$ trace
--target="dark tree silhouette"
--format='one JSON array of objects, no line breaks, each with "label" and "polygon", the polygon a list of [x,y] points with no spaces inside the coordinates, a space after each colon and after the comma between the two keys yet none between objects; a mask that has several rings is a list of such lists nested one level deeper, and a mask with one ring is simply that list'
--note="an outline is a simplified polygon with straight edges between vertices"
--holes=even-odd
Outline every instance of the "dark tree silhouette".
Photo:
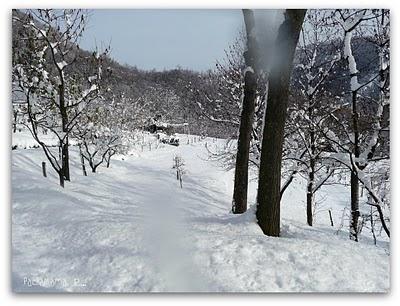
[{"label": "dark tree silhouette", "polygon": [[282,151],[284,136],[284,127],[286,118],[289,92],[289,85],[295,51],[306,10],[297,10],[286,10],[285,14],[285,18],[279,29],[274,52],[275,57],[272,63],[269,79],[269,83],[267,105],[263,131],[258,190],[257,201],[257,209],[256,214],[258,223],[265,235],[273,236],[280,236],[280,194]]},{"label": "dark tree silhouette", "polygon": [[244,94],[239,132],[236,161],[234,187],[232,209],[233,213],[239,214],[244,213],[247,209],[248,175],[249,152],[250,148],[251,136],[254,116],[256,95],[257,95],[257,75],[256,71],[257,45],[255,34],[255,24],[253,10],[244,9],[243,14],[246,28],[247,44],[247,49],[244,53],[245,62],[246,66],[244,80],[245,80],[244,89]]}]

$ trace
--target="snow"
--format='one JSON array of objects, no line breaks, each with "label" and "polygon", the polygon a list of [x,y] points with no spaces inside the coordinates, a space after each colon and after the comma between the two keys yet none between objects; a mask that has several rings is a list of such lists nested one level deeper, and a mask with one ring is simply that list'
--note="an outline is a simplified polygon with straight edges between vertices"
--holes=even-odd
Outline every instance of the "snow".
[{"label": "snow", "polygon": [[351,89],[352,91],[356,91],[359,89],[360,85],[358,82],[358,78],[357,76],[358,72],[355,59],[352,53],[351,44],[352,36],[352,32],[346,32],[344,40],[344,56],[347,60],[348,62],[349,71],[351,76],[350,83]]},{"label": "snow", "polygon": [[90,88],[83,91],[82,97],[85,98],[90,94],[98,89],[98,86],[96,84],[92,84]]},{"label": "snow", "polygon": [[68,64],[64,61],[60,62],[58,62],[57,65],[60,70],[63,70]]},{"label": "snow", "polygon": [[57,48],[56,50],[57,46],[58,48],[59,42],[53,42],[55,43],[50,43],[51,48],[52,48],[54,53],[56,54],[57,52]]},{"label": "snow", "polygon": [[[32,148],[39,147],[38,143],[35,141],[31,134],[25,127],[21,125],[17,125],[17,129],[15,133],[12,134],[12,147],[15,147],[19,149],[27,149]],[[54,134],[50,132],[46,134],[44,134],[40,131],[38,131],[39,137],[42,141],[50,146],[56,146],[58,143],[58,139]]]},{"label": "snow", "polygon": [[[322,210],[317,214],[315,227],[307,227],[305,220],[305,181],[297,177],[284,195],[282,206],[282,237],[275,238],[264,236],[255,222],[254,205],[243,215],[230,214],[234,171],[226,171],[207,159],[205,144],[214,142],[210,137],[199,142],[177,147],[161,144],[157,150],[136,150],[134,154],[113,160],[109,169],[99,167],[99,173],[82,176],[77,147],[71,147],[71,182],[66,182],[65,190],[59,187],[57,175],[48,166],[48,178],[42,177],[40,165],[46,159],[40,149],[12,150],[12,262],[13,290],[20,292],[42,291],[61,292],[136,292],[195,291],[318,292],[385,292],[389,290],[389,243],[380,239],[375,247],[369,234],[362,232],[359,243],[348,240],[348,230],[338,228],[344,208],[348,205],[349,191],[340,185],[324,186],[319,193],[325,197],[324,206],[332,210],[335,226],[331,228],[327,210]],[[185,165],[182,190],[176,178],[172,160],[175,155],[181,156]],[[249,199],[254,204],[256,183],[253,179],[250,184]],[[186,138],[195,136],[180,135],[182,145],[187,143]],[[151,135],[143,135],[143,141],[151,141]],[[225,140],[217,140],[216,145],[224,146]],[[17,136],[14,141],[25,141]]]},{"label": "snow", "polygon": [[88,82],[90,83],[96,80],[97,80],[97,75],[93,75],[93,76],[88,77]]},{"label": "snow", "polygon": [[243,71],[243,75],[246,75],[247,72],[254,73],[254,69],[250,66],[247,66]]}]

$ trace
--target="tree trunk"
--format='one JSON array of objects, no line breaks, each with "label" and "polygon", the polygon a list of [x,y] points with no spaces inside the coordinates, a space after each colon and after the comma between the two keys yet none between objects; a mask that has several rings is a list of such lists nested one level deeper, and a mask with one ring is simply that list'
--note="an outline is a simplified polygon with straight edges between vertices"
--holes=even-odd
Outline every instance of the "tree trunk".
[{"label": "tree trunk", "polygon": [[93,163],[91,166],[92,173],[96,173],[97,165],[96,167]]},{"label": "tree trunk", "polygon": [[[311,123],[309,127],[310,133],[310,160],[308,178],[306,206],[307,208],[307,224],[311,227],[313,224],[313,210],[314,190],[315,168],[315,153],[316,149],[315,138],[315,133],[314,128]],[[308,115],[310,120],[312,119],[313,113],[312,101],[309,101]]]},{"label": "tree trunk", "polygon": [[13,133],[16,133],[17,128],[17,124],[18,112],[16,111],[15,110],[13,114],[14,114],[13,130]]},{"label": "tree trunk", "polygon": [[282,150],[284,137],[284,128],[287,110],[290,77],[293,63],[294,54],[306,10],[286,10],[285,15],[285,19],[279,29],[275,47],[275,57],[270,71],[267,104],[263,130],[262,145],[257,201],[257,209],[256,214],[258,223],[265,235],[272,236],[280,236],[280,195],[281,173]]},{"label": "tree trunk", "polygon": [[64,175],[61,169],[59,173],[58,172],[59,176],[59,182],[61,187],[64,188]]},{"label": "tree trunk", "polygon": [[[383,228],[388,237],[390,238],[390,231],[387,226],[386,221],[385,221],[381,206],[379,204],[377,205],[376,206],[379,216],[380,220]],[[372,219],[372,216],[371,217]]]},{"label": "tree trunk", "polygon": [[310,226],[314,225],[313,224],[313,214],[312,210],[313,206],[313,188],[314,174],[314,170],[312,169],[309,170],[309,175],[307,189],[306,205],[307,217],[307,224]]},{"label": "tree trunk", "polygon": [[250,34],[255,31],[255,27],[254,16],[252,10],[243,10],[243,13],[246,27],[247,37],[247,50],[244,55],[246,66],[250,68],[245,71],[244,82],[244,94],[238,140],[236,160],[233,198],[232,209],[233,213],[237,214],[244,213],[247,209],[248,175],[249,151],[250,150],[251,134],[254,116],[257,87],[257,76],[255,72],[256,54],[256,45],[255,36]]},{"label": "tree trunk", "polygon": [[85,176],[87,176],[87,174],[85,164],[84,158],[82,152],[81,144],[79,144],[79,151],[81,160],[81,164],[84,177]]},{"label": "tree trunk", "polygon": [[[357,170],[353,165],[353,169],[351,175],[351,183],[350,181],[351,188],[351,207],[350,230],[350,240],[358,241],[358,236],[359,226],[358,224],[360,215],[359,208],[359,182]],[[354,143],[354,147],[353,151],[355,159],[359,158],[360,154],[359,139],[359,126],[358,121],[357,98],[357,91],[352,91],[352,115],[353,123]],[[356,164],[358,167],[358,163],[356,160]]]},{"label": "tree trunk", "polygon": [[106,167],[109,168],[110,164],[110,162],[112,155],[111,153],[108,153],[108,155]]},{"label": "tree trunk", "polygon": [[359,209],[359,182],[356,170],[353,170],[351,174],[351,208],[350,229],[350,238],[351,240],[358,241],[358,234],[359,226],[358,226],[360,214]]},{"label": "tree trunk", "polygon": [[[65,92],[64,85],[63,83],[59,85],[59,94],[60,110],[62,122],[62,130],[64,133],[68,133],[68,116],[66,107],[65,102]],[[62,172],[64,176],[65,180],[66,180],[70,181],[69,162],[69,149],[68,147],[69,143],[68,139],[68,135],[66,135],[63,141],[62,146]]]},{"label": "tree trunk", "polygon": [[69,164],[69,150],[68,137],[65,138],[65,143],[63,143],[62,148],[62,164],[63,172],[65,179],[65,180],[70,181]]}]

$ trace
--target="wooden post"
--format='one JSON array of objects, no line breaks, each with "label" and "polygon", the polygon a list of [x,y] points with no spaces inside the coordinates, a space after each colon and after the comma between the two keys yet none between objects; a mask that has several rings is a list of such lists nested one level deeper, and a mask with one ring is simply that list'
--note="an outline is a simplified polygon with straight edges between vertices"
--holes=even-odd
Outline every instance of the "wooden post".
[{"label": "wooden post", "polygon": [[42,172],[44,177],[47,177],[46,166],[46,162],[42,162]]},{"label": "wooden post", "polygon": [[332,217],[331,211],[329,208],[328,212],[329,212],[330,221],[332,228],[334,225]]}]

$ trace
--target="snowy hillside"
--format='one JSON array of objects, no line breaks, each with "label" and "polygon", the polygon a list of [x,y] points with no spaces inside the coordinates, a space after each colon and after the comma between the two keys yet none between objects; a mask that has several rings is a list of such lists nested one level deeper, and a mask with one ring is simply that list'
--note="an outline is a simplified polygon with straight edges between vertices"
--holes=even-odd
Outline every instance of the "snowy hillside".
[{"label": "snowy hillside", "polygon": [[[325,186],[321,192],[324,200],[313,227],[306,226],[304,181],[296,180],[285,193],[282,205],[282,237],[277,238],[265,236],[255,222],[254,206],[242,215],[230,214],[234,172],[224,170],[217,164],[208,160],[205,145],[217,146],[222,140],[215,142],[209,137],[201,141],[190,144],[183,138],[179,147],[164,145],[155,150],[137,150],[136,154],[124,158],[116,156],[108,170],[103,166],[86,177],[82,175],[77,147],[70,147],[72,182],[66,182],[65,190],[58,185],[58,176],[49,168],[48,178],[41,175],[41,162],[46,160],[40,148],[12,150],[12,270],[14,291],[123,292],[207,291],[306,292],[347,292],[352,291],[385,292],[389,290],[389,243],[381,240],[375,247],[369,234],[361,235],[359,243],[348,240],[347,220],[342,230],[340,226],[344,207],[348,205],[348,192],[343,185]],[[181,189],[173,167],[173,158],[178,155],[183,158],[185,171]],[[250,185],[249,202],[255,203],[256,184],[254,180]],[[334,228],[330,224],[327,208],[332,210]]]}]

